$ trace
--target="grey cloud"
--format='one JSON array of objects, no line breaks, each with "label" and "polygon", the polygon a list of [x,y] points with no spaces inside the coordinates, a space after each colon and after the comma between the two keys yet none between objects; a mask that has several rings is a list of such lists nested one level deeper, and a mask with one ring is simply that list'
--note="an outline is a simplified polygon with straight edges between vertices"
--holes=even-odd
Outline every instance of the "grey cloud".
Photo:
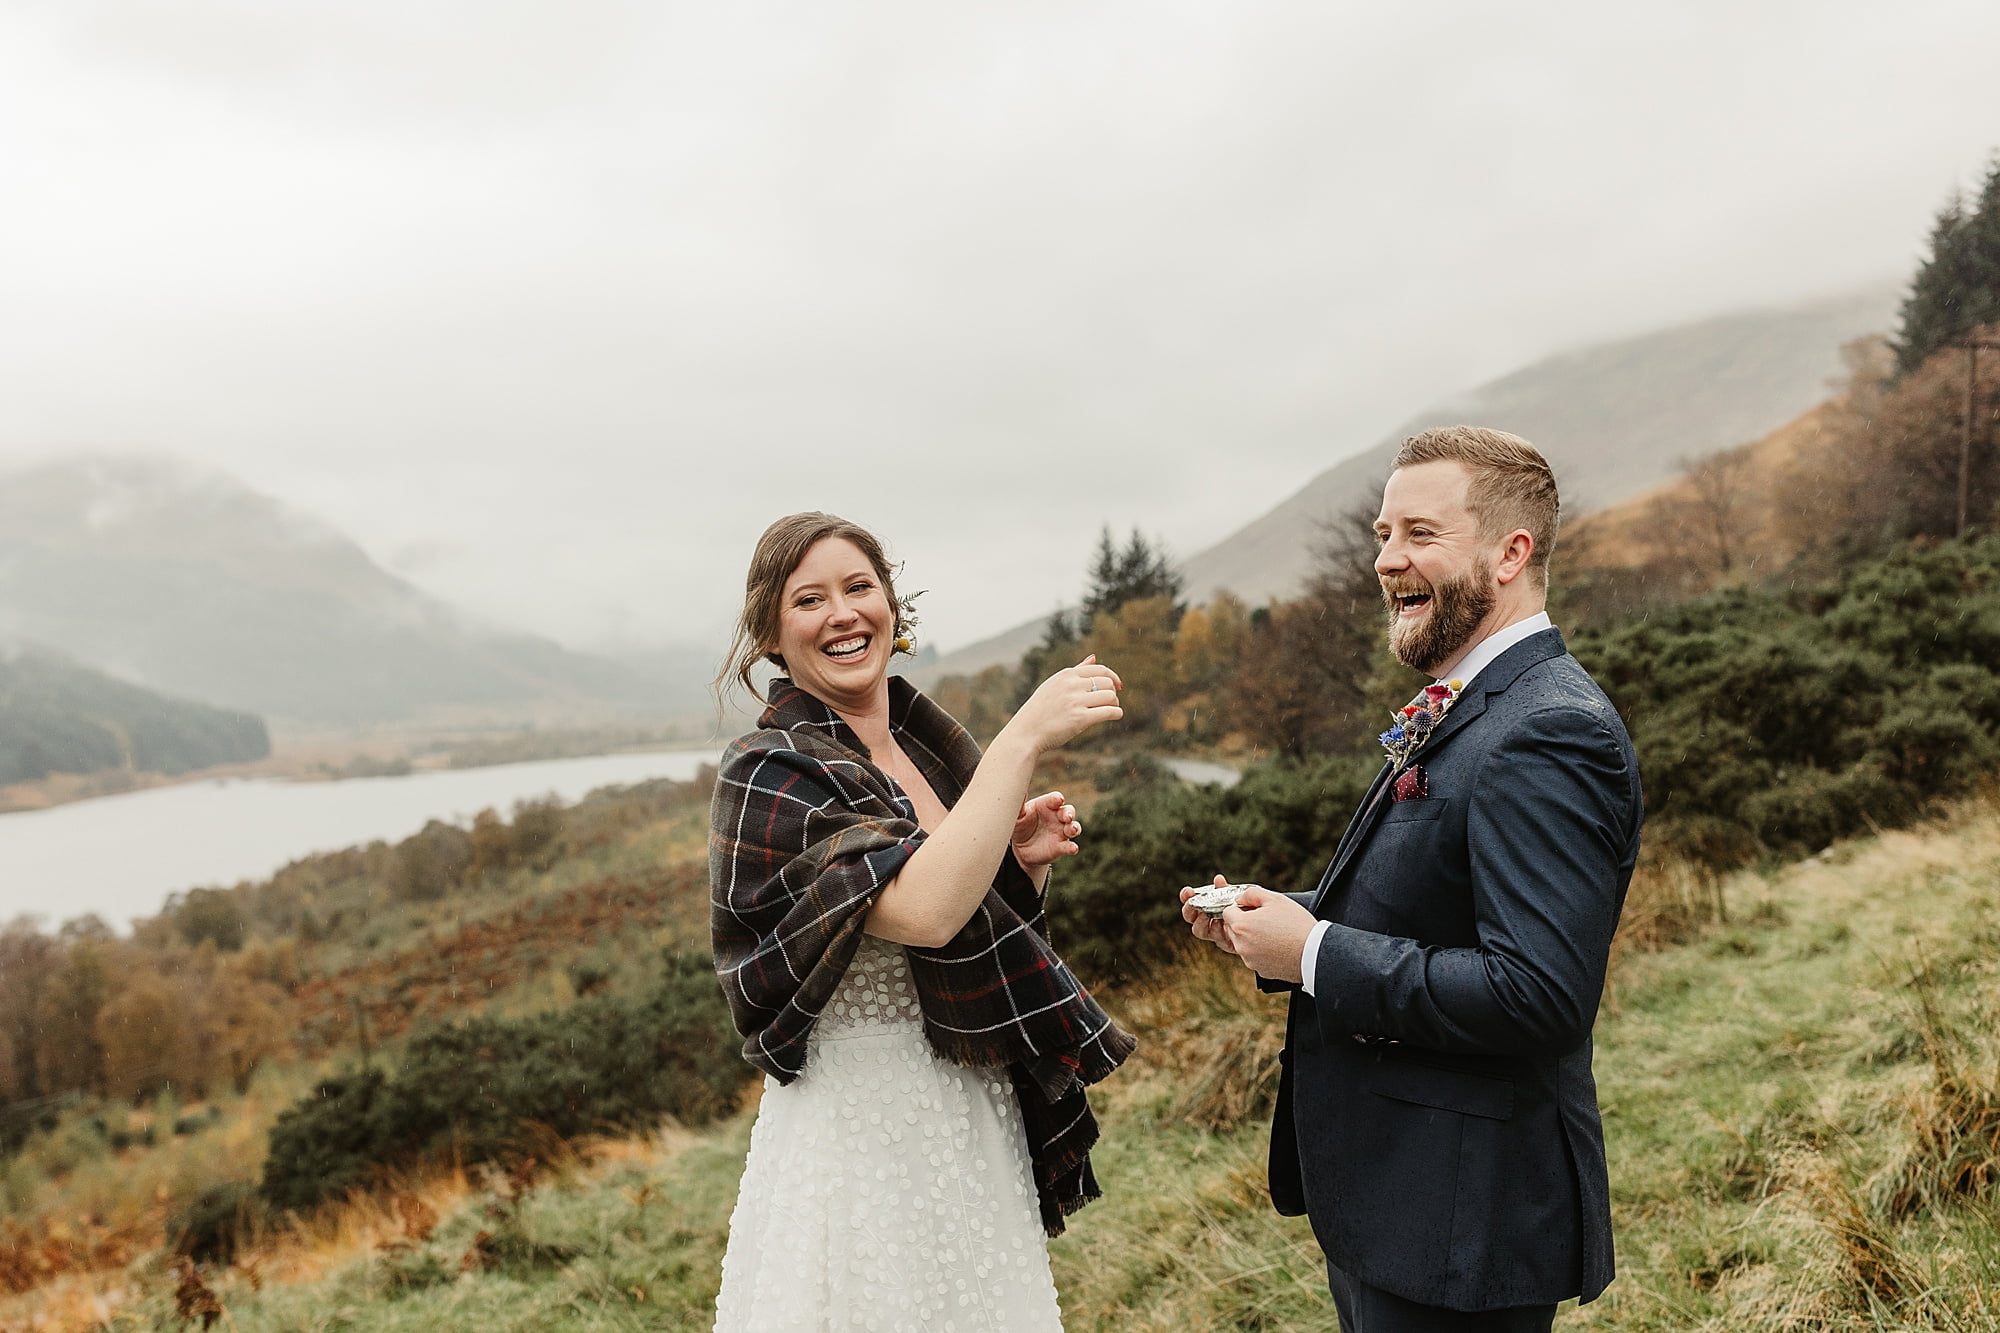
[{"label": "grey cloud", "polygon": [[710,636],[728,615],[754,533],[788,508],[832,507],[879,526],[930,586],[929,630],[947,646],[1042,611],[1072,592],[1099,523],[1142,526],[1194,551],[1429,401],[1564,347],[1729,308],[1814,296],[1905,269],[1939,200],[2000,138],[1985,84],[2000,16],[1978,7],[1692,5],[1639,12],[1606,6],[1116,5],[143,4],[120,2],[19,9],[1,22],[0,126],[0,161],[18,186],[0,228],[0,388],[11,403],[0,455],[81,445],[170,449],[225,467],[352,532],[376,553],[435,546],[421,581],[479,612],[570,639]]}]

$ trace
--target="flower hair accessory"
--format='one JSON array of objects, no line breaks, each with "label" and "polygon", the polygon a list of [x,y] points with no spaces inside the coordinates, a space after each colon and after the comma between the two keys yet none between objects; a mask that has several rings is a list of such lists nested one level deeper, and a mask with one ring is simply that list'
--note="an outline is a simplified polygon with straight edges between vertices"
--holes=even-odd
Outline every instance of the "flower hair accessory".
[{"label": "flower hair accessory", "polygon": [[920,621],[915,610],[915,600],[923,595],[928,589],[921,589],[898,598],[896,636],[893,646],[896,653],[914,653],[915,644],[913,630]]},{"label": "flower hair accessory", "polygon": [[1395,768],[1402,769],[1443,719],[1464,688],[1463,680],[1454,679],[1446,683],[1428,685],[1408,704],[1394,713],[1391,727],[1378,737],[1384,747],[1388,762]]}]

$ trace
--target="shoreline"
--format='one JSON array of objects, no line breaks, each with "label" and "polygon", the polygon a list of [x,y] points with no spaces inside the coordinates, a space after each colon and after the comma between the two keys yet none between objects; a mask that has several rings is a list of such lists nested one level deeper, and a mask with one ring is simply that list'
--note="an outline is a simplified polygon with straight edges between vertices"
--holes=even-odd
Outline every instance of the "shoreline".
[{"label": "shoreline", "polygon": [[[89,774],[55,773],[33,782],[0,786],[0,816],[37,811],[159,788],[220,780],[261,780],[319,783],[498,767],[519,763],[694,750],[721,743],[708,738],[672,736],[587,747],[539,746],[553,752],[533,753],[527,744],[516,753],[486,737],[467,737],[455,744],[408,748],[385,754],[382,747],[364,741],[306,746],[280,751],[262,760],[211,766],[174,775],[112,768]],[[556,739],[561,733],[526,733],[523,738]]]}]

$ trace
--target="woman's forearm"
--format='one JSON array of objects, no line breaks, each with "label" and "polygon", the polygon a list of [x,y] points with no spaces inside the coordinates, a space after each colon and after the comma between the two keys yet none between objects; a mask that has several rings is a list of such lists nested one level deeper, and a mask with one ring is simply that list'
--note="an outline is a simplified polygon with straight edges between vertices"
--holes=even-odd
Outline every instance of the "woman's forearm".
[{"label": "woman's forearm", "polygon": [[1036,751],[1002,733],[982,757],[970,783],[950,812],[878,895],[863,924],[868,933],[896,943],[927,948],[943,947],[964,925],[988,891],[1003,856],[1011,855],[1011,837],[1033,774]]}]

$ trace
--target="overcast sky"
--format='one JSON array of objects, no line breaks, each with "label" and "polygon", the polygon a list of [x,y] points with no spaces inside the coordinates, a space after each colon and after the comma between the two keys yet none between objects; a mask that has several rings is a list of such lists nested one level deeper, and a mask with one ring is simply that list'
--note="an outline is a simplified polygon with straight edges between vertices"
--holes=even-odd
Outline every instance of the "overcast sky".
[{"label": "overcast sky", "polygon": [[762,525],[795,508],[827,508],[874,526],[906,562],[934,642],[956,647],[1071,598],[1100,523],[1143,526],[1185,555],[1231,530],[1430,401],[1561,348],[1745,305],[1789,303],[1909,271],[1938,205],[2000,146],[2000,5],[1879,3],[1543,4],[658,3],[376,0],[0,0],[0,463],[79,449],[167,451],[221,468],[347,530],[388,566],[477,613],[586,646],[719,636]]}]

